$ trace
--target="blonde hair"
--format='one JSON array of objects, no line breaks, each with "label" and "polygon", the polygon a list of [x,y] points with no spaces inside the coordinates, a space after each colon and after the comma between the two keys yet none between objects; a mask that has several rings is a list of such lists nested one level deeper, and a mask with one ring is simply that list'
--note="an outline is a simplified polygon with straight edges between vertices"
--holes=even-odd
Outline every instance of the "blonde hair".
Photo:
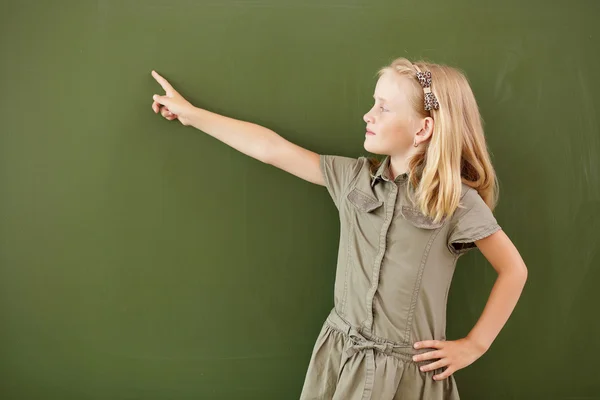
[{"label": "blonde hair", "polygon": [[[400,76],[408,77],[415,88],[411,101],[417,113],[424,118],[430,116],[435,120],[431,139],[420,146],[416,155],[410,159],[408,165],[410,180],[410,186],[414,189],[415,203],[425,215],[430,216],[437,222],[447,216],[451,216],[459,206],[463,183],[475,189],[492,211],[498,202],[498,183],[485,140],[482,121],[474,95],[467,79],[462,72],[452,67],[420,61],[414,63],[404,58],[398,58],[378,72],[378,76],[388,72]],[[416,76],[415,64],[423,72],[430,71],[432,76],[431,90],[439,102],[439,109],[428,111],[424,110],[424,91]],[[371,157],[373,171],[377,170],[381,162]]]}]

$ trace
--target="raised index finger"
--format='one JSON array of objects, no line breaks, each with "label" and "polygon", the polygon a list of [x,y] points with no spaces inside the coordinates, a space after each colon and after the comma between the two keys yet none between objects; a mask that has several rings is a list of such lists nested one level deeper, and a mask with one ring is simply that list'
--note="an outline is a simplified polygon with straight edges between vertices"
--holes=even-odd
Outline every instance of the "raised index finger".
[{"label": "raised index finger", "polygon": [[168,95],[175,91],[173,87],[169,84],[169,82],[155,71],[153,69],[152,74],[152,75],[165,91]]}]

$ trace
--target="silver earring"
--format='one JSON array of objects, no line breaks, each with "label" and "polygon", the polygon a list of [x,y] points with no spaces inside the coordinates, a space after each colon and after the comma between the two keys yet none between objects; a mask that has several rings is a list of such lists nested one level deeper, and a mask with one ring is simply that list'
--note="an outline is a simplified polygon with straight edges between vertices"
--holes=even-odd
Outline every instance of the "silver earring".
[{"label": "silver earring", "polygon": [[417,140],[416,142],[416,137],[415,137],[413,145],[414,147],[418,147]]}]

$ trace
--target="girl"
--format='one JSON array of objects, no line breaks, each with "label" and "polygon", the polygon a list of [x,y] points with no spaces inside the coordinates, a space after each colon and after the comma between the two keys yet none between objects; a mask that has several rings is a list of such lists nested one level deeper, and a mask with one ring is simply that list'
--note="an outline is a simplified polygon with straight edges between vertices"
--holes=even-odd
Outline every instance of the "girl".
[{"label": "girl", "polygon": [[[248,155],[306,180],[326,187],[340,213],[341,236],[334,292],[334,307],[323,325],[312,354],[300,399],[366,400],[459,399],[453,373],[471,364],[486,352],[514,309],[526,280],[527,269],[517,250],[498,224],[492,212],[497,200],[497,180],[486,146],[478,107],[465,75],[451,67],[399,58],[380,71],[374,94],[375,104],[364,116],[366,127],[364,148],[369,152],[386,156],[382,162],[363,157],[355,158],[317,154],[291,143],[267,128],[216,114],[192,106],[163,78],[153,71],[152,75],[167,93],[163,96],[155,95],[152,109],[170,121],[177,119],[184,125],[191,125]],[[466,337],[451,341],[445,338],[447,294],[458,257],[476,246],[499,274],[481,317]]]}]

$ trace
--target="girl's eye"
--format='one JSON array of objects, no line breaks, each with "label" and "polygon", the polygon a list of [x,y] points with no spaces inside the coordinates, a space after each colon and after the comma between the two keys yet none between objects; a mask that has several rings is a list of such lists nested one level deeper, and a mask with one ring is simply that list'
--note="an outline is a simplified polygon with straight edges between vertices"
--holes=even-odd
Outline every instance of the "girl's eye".
[{"label": "girl's eye", "polygon": [[380,107],[381,111],[385,112],[388,111],[388,110],[381,106]]}]

